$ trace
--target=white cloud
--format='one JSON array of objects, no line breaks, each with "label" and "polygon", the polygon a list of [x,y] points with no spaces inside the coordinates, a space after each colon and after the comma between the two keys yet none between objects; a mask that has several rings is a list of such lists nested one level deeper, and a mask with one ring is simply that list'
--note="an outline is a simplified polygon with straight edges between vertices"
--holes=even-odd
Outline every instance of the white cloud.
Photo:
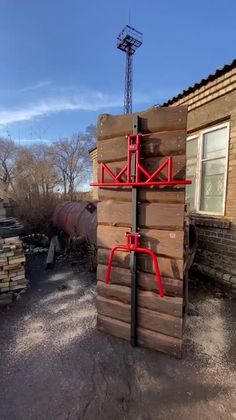
[{"label": "white cloud", "polygon": [[40,81],[31,86],[27,86],[17,89],[0,89],[0,93],[3,94],[19,94],[34,91],[48,86],[52,83],[49,81]]},{"label": "white cloud", "polygon": [[[55,89],[51,97],[46,98],[31,104],[26,105],[16,109],[0,109],[0,126],[4,127],[9,124],[32,120],[36,118],[47,116],[56,113],[67,111],[81,110],[82,111],[100,111],[105,110],[109,111],[111,108],[122,107],[123,105],[123,95],[109,95],[98,91],[96,92],[79,92],[75,89],[74,91],[69,87],[66,93],[66,89],[63,94],[58,89],[58,93],[55,96]],[[152,91],[151,95],[138,93],[134,95],[134,104],[145,104],[156,103],[157,98],[165,97],[167,96],[165,90],[161,90],[155,95]],[[48,82],[39,82],[34,88],[45,86]],[[26,87],[21,89],[25,91],[30,88],[30,87]]]},{"label": "white cloud", "polygon": [[78,94],[76,93],[67,97],[54,97],[39,101],[41,102],[31,104],[18,109],[14,109],[0,110],[0,125],[12,124],[13,123],[31,120],[35,118],[52,114],[64,111],[80,110],[87,111],[99,111],[106,108],[111,108],[123,106],[123,100],[122,96],[117,96],[107,95],[100,92],[96,92],[94,93],[84,93]]},{"label": "white cloud", "polygon": [[38,102],[19,109],[0,110],[0,124],[4,125],[13,123],[18,122],[31,120],[37,117],[44,116],[63,111],[73,110],[77,110],[94,111],[99,110],[103,108],[120,106],[121,104],[120,100],[117,98],[112,99],[107,97],[100,98],[95,95],[95,96],[84,98],[86,97],[58,98],[53,98]]},{"label": "white cloud", "polygon": [[52,83],[49,81],[41,81],[31,86],[27,86],[19,89],[19,90],[16,91],[19,93],[21,93],[37,90],[48,86]]}]

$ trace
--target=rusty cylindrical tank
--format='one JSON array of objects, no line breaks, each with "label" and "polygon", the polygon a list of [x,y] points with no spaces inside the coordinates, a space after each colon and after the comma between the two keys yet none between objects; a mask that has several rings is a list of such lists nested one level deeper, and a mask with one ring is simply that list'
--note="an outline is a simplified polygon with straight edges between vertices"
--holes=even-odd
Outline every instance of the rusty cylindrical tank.
[{"label": "rusty cylindrical tank", "polygon": [[72,238],[75,237],[84,237],[91,243],[97,244],[96,243],[97,213],[97,202],[83,201],[78,202],[67,202],[61,203],[57,205],[54,211],[53,218],[53,223],[58,229],[62,230]]}]

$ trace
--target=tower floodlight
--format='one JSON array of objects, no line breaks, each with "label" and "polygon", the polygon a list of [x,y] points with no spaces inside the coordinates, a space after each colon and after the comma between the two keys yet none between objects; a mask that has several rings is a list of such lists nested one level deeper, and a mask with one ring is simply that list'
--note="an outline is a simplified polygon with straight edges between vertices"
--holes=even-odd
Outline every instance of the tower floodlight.
[{"label": "tower floodlight", "polygon": [[117,48],[126,53],[126,62],[125,81],[124,104],[124,114],[132,113],[132,102],[133,80],[133,66],[132,59],[133,55],[138,48],[142,45],[143,39],[143,34],[139,31],[136,30],[127,24],[117,38]]}]

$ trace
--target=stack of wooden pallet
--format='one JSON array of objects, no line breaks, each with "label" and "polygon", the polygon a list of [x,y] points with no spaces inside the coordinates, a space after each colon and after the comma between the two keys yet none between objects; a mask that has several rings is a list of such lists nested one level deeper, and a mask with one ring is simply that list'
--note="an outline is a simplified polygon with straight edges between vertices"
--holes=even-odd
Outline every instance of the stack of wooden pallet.
[{"label": "stack of wooden pallet", "polygon": [[27,281],[25,277],[25,257],[23,249],[22,243],[19,237],[14,237],[10,238],[0,239],[0,293],[12,292],[19,291],[27,287]]},{"label": "stack of wooden pallet", "polygon": [[[166,296],[162,298],[158,295],[152,262],[149,256],[139,254],[138,259],[138,341],[140,345],[164,352],[179,357],[181,356],[184,315],[184,247],[185,189],[181,187],[141,188],[139,192],[138,224],[141,237],[141,246],[151,249],[157,254]],[[99,190],[98,223],[97,239],[98,243],[98,268],[97,272],[98,288],[97,306],[98,310],[98,325],[99,329],[112,335],[126,339],[130,339],[131,307],[131,277],[129,267],[129,254],[125,252],[116,252],[111,274],[111,283],[107,285],[104,282],[110,249],[115,245],[125,243],[125,234],[131,226],[131,188],[104,188]],[[167,156],[173,156],[173,176],[177,179],[185,179],[186,165],[186,130],[187,110],[185,106],[176,108],[154,108],[144,113],[140,113],[140,131],[143,135],[142,140],[141,154],[143,158],[142,164],[152,173],[157,167],[161,165]],[[133,126],[132,115],[119,116],[101,115],[98,124],[98,163],[105,162],[111,169],[113,173],[118,174],[125,165],[127,156],[127,140],[125,136],[132,133]],[[167,173],[162,174],[162,179],[166,179]],[[113,181],[106,174],[106,181]]]}]

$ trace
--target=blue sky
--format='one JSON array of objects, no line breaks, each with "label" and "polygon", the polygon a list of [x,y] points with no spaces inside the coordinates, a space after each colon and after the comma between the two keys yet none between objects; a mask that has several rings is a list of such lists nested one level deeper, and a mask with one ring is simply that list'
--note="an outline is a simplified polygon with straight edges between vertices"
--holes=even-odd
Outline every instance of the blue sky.
[{"label": "blue sky", "polygon": [[0,0],[0,35],[1,43],[0,88],[0,135],[9,135],[19,143],[30,142],[38,139],[50,141],[82,131],[90,124],[96,124],[97,116],[101,113],[110,113],[114,114],[123,112],[123,95],[125,58],[123,53],[116,49],[116,36],[129,21],[129,9],[131,13],[130,25],[143,32],[144,36],[143,46],[136,53],[134,59],[134,110],[143,110],[154,104],[159,104],[235,58],[236,32],[235,28],[236,4],[235,0],[187,0],[117,0]]}]

